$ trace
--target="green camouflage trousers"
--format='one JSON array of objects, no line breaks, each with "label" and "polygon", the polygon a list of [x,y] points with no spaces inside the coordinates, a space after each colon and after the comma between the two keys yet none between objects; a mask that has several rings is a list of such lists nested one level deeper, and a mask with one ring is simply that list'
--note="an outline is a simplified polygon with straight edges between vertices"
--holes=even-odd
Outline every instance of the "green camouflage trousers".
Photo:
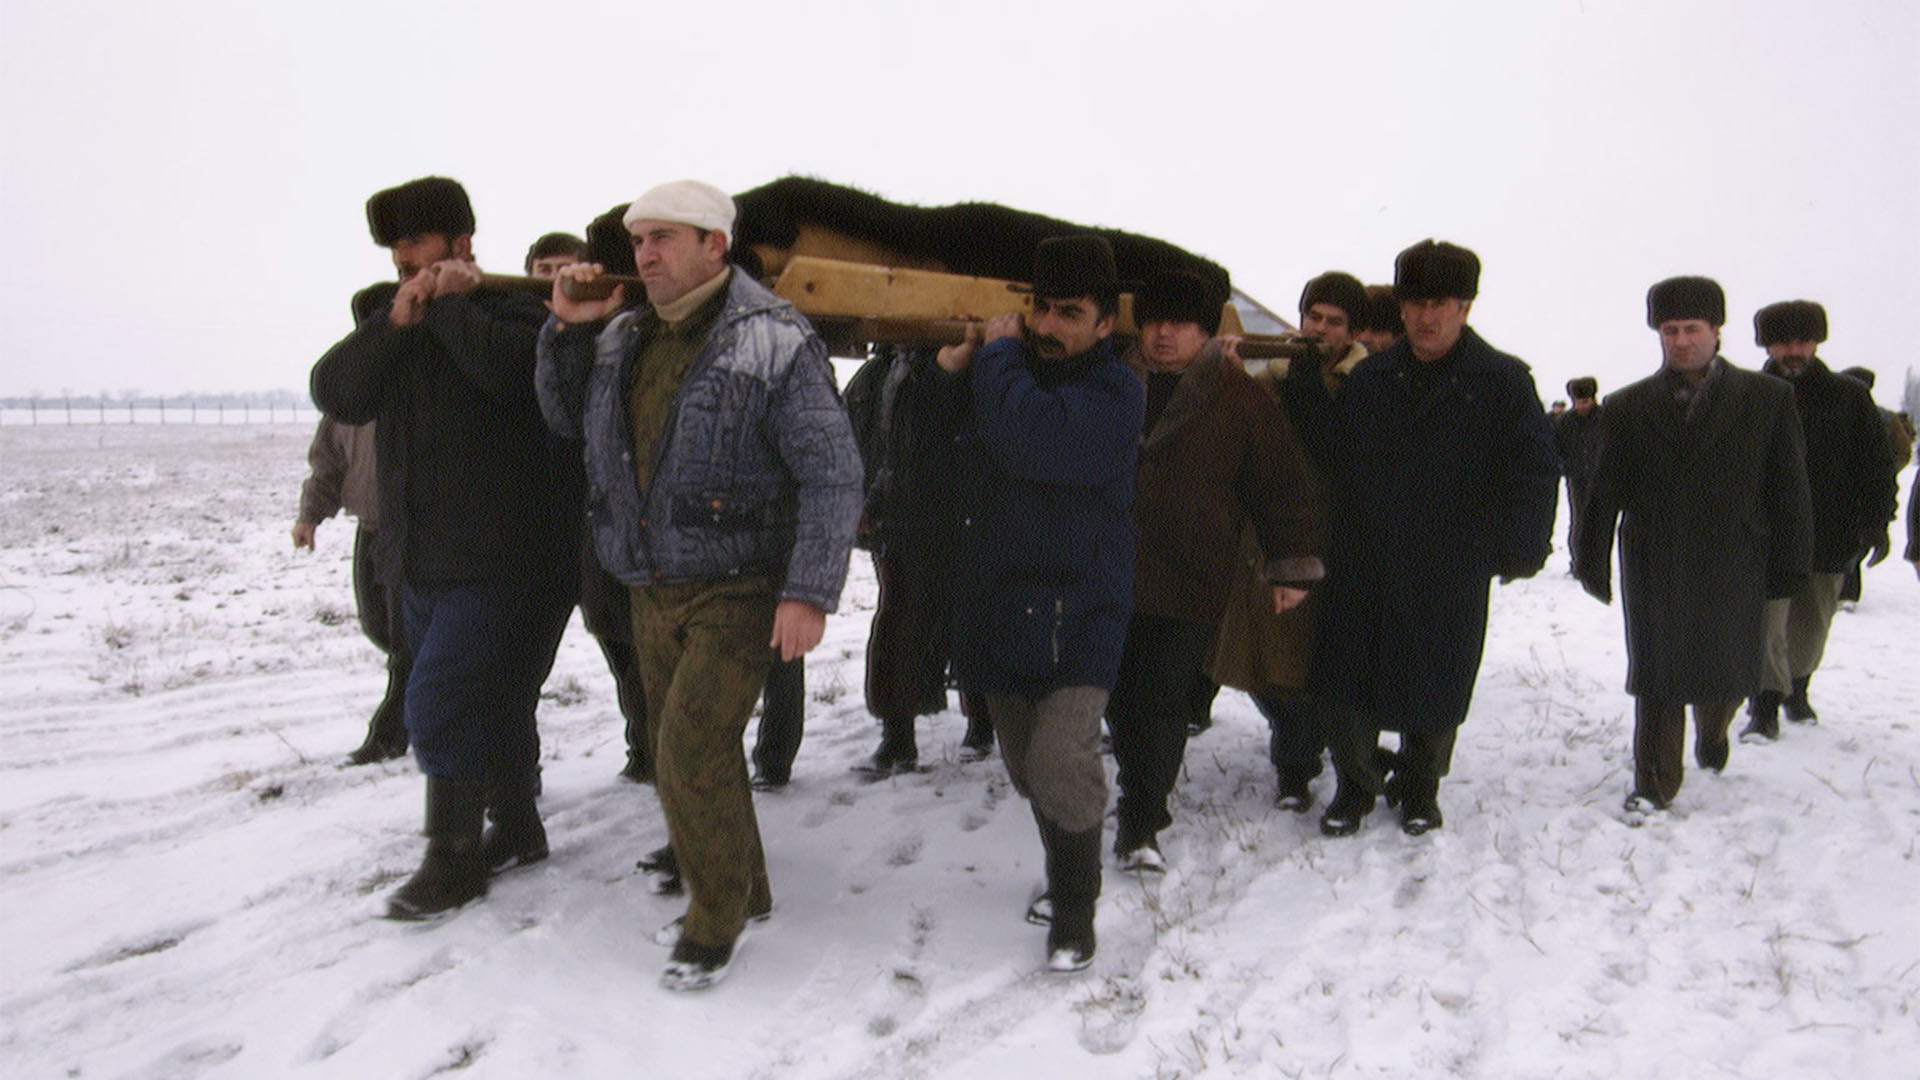
[{"label": "green camouflage trousers", "polygon": [[648,735],[663,812],[689,900],[682,936],[696,945],[719,946],[734,942],[748,917],[771,911],[771,896],[742,743],[745,728],[774,657],[768,643],[778,599],[778,584],[765,577],[744,577],[719,581],[632,588],[634,640],[647,701]]}]

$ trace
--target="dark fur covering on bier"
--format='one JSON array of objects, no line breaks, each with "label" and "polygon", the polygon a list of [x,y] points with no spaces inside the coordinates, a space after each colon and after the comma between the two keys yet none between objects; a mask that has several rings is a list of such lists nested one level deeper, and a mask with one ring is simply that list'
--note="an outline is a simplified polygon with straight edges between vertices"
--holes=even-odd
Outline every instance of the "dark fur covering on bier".
[{"label": "dark fur covering on bier", "polygon": [[370,233],[378,246],[389,247],[408,237],[424,233],[442,233],[450,238],[475,232],[475,219],[467,194],[458,182],[444,177],[428,176],[377,192],[365,204]]},{"label": "dark fur covering on bier", "polygon": [[1688,275],[1668,278],[1653,285],[1647,293],[1647,319],[1649,328],[1658,329],[1663,322],[1699,319],[1716,328],[1725,324],[1725,297],[1721,286],[1711,278]]},{"label": "dark fur covering on bier", "polygon": [[1827,314],[1821,304],[1807,300],[1790,300],[1767,305],[1756,312],[1754,318],[1756,344],[1762,347],[1774,344],[1805,341],[1818,343],[1826,341],[1828,334]]},{"label": "dark fur covering on bier", "polygon": [[802,222],[822,226],[908,255],[937,261],[952,273],[1024,282],[1031,272],[1036,246],[1049,237],[1092,233],[1105,237],[1113,247],[1118,275],[1124,281],[1141,281],[1166,270],[1186,270],[1197,274],[1224,298],[1231,290],[1230,274],[1221,266],[1162,240],[1117,230],[1092,227],[989,203],[964,203],[938,207],[923,207],[891,202],[867,192],[806,177],[786,177],[735,196],[737,211],[735,249],[763,244],[786,249],[795,242]]}]

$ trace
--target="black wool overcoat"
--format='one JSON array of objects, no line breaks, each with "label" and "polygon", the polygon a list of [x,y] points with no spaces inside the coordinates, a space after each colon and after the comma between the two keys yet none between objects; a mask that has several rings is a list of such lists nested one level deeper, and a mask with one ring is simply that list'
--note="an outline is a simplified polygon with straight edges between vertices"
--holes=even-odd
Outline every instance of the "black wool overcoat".
[{"label": "black wool overcoat", "polygon": [[1611,597],[1610,557],[1617,528],[1628,659],[1627,692],[1670,702],[1721,702],[1742,699],[1760,690],[1766,602],[1798,591],[1809,573],[1814,540],[1802,435],[1791,390],[1783,380],[1733,367],[1719,358],[1691,413],[1674,395],[1675,377],[1663,371],[1608,396],[1600,461],[1587,502],[1574,569],[1587,590],[1602,599]]},{"label": "black wool overcoat", "polygon": [[1383,730],[1432,733],[1455,728],[1466,716],[1484,647],[1490,579],[1497,574],[1531,576],[1547,559],[1558,499],[1559,459],[1530,371],[1523,362],[1491,347],[1469,327],[1453,350],[1424,373],[1404,340],[1356,365],[1336,400],[1333,536],[1327,554],[1326,601],[1313,685],[1370,713]]}]

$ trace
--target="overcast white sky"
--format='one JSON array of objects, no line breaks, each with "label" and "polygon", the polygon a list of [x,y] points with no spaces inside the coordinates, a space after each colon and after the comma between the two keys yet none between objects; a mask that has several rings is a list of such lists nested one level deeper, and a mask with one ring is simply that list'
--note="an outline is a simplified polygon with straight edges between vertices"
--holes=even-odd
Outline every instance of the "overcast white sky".
[{"label": "overcast white sky", "polygon": [[1908,0],[1506,0],[1502,2],[1078,2],[856,3],[331,2],[311,3],[0,0],[0,393],[303,389],[311,362],[348,328],[351,291],[392,271],[365,231],[363,201],[373,190],[431,172],[460,178],[474,198],[481,265],[511,272],[536,234],[568,228],[659,181],[693,175],[736,192],[797,171],[924,205],[977,199],[1160,236],[1223,262],[1241,287],[1290,316],[1303,280],[1329,267],[1388,281],[1395,252],[1430,234],[1476,248],[1486,266],[1472,323],[1493,343],[1530,361],[1549,400],[1569,376],[1592,371],[1609,390],[1657,366],[1657,342],[1643,324],[1646,285],[1675,272],[1715,275],[1729,291],[1728,357],[1752,364],[1751,311],[1777,298],[1817,298],[1831,313],[1830,361],[1877,365],[1890,404],[1909,358],[1920,227],[1920,5]]}]

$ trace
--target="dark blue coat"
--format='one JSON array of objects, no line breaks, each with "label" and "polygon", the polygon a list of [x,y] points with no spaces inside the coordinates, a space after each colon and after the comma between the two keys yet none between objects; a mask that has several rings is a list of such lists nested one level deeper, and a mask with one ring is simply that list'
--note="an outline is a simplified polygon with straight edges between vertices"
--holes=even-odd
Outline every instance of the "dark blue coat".
[{"label": "dark blue coat", "polygon": [[1499,575],[1529,576],[1542,566],[1549,551],[1558,498],[1559,458],[1530,371],[1522,361],[1495,350],[1468,327],[1452,352],[1436,362],[1423,394],[1410,345],[1404,340],[1356,365],[1336,401],[1334,515],[1315,681],[1326,692],[1357,705],[1387,730],[1433,733],[1456,727],[1466,717],[1484,646],[1490,578]]},{"label": "dark blue coat", "polygon": [[960,684],[966,691],[1039,697],[1068,685],[1113,688],[1129,617],[1136,541],[1132,514],[1137,450],[1145,411],[1145,387],[1104,341],[1060,368],[1041,368],[1018,339],[1001,339],[979,349],[966,380],[956,380],[958,406],[971,409],[971,422],[962,426],[962,458],[967,470],[956,596],[954,665]]}]

